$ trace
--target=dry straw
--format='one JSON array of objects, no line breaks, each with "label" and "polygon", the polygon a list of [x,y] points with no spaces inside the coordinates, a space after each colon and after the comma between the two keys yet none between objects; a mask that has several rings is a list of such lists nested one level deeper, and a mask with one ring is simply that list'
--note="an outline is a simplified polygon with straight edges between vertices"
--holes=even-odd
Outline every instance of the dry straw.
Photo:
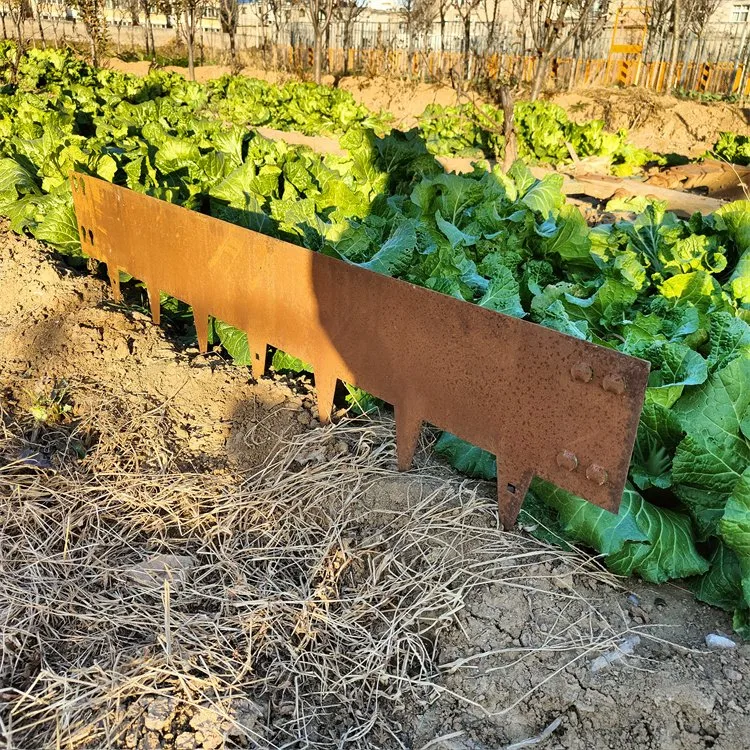
[{"label": "dry straw", "polygon": [[[37,469],[20,459],[31,430],[4,413],[0,430],[0,734],[9,749],[133,747],[129,735],[144,697],[173,697],[187,716],[207,707],[221,723],[228,746],[284,747],[300,739],[309,747],[397,745],[398,723],[448,691],[443,676],[472,666],[481,655],[438,667],[442,634],[455,629],[468,594],[492,585],[534,590],[542,585],[527,572],[551,561],[580,576],[603,577],[602,571],[575,552],[566,552],[520,534],[499,532],[494,504],[477,492],[478,485],[426,466],[403,478],[395,474],[393,429],[390,421],[347,421],[279,441],[267,462],[253,471],[205,473],[180,464],[165,439],[168,407],[138,413],[109,394],[87,420],[49,437],[57,451],[53,469]],[[620,634],[590,627],[593,614],[584,606],[584,615],[561,621],[539,648],[561,652],[564,666],[611,644]],[[254,721],[243,720],[236,709],[242,697],[261,707]],[[167,559],[170,573],[143,578],[144,563]],[[545,593],[579,604],[580,594],[542,587]],[[71,458],[71,445],[93,445],[83,460]],[[519,648],[513,659],[525,659],[534,649]],[[454,696],[476,710],[482,708],[467,696]]]}]

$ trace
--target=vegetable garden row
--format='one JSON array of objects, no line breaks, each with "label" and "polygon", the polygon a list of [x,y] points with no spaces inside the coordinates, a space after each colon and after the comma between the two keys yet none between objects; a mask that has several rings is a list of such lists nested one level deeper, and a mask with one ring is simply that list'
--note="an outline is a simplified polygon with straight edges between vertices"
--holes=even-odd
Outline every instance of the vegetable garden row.
[{"label": "vegetable garden row", "polygon": [[[16,232],[27,232],[74,259],[82,255],[67,177],[76,169],[384,273],[649,360],[653,366],[625,495],[618,517],[540,481],[535,483],[525,509],[539,521],[535,530],[562,544],[580,542],[598,551],[611,570],[657,582],[686,577],[700,599],[735,612],[735,629],[750,638],[750,200],[728,204],[712,215],[681,220],[659,204],[639,199],[636,218],[589,227],[576,206],[566,203],[559,174],[536,180],[521,160],[507,172],[477,168],[469,175],[446,174],[432,154],[480,148],[486,153],[502,152],[502,141],[481,126],[452,128],[461,113],[427,111],[418,130],[404,133],[389,129],[388,116],[369,112],[342,91],[298,83],[274,86],[250,79],[226,77],[204,85],[158,71],[142,79],[107,70],[95,70],[66,52],[29,50],[14,73],[10,45],[0,48],[0,210]],[[520,155],[527,160],[555,163],[569,159],[565,140],[580,154],[608,155],[616,171],[628,171],[655,157],[630,146],[625,133],[608,134],[598,122],[575,126],[557,106],[517,104]],[[259,137],[251,128],[261,126],[338,135],[347,156],[323,155]],[[436,448],[460,470],[478,477],[494,477],[494,458],[444,433]],[[212,333],[240,365],[249,361],[245,336],[216,320]],[[276,368],[302,369],[304,364],[277,352]],[[176,301],[162,300],[172,314],[184,312]],[[484,116],[498,119],[497,111],[487,108]]]}]

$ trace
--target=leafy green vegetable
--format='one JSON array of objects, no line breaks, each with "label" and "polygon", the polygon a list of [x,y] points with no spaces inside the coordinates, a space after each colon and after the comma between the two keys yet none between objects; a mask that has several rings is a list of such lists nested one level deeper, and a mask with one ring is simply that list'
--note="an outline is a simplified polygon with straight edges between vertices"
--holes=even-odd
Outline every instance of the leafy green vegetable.
[{"label": "leafy green vegetable", "polygon": [[488,452],[473,446],[448,432],[443,432],[436,444],[434,449],[436,453],[442,456],[457,469],[470,476],[487,480],[496,478],[496,457]]},{"label": "leafy green vegetable", "polygon": [[[613,173],[626,175],[650,161],[663,162],[661,158],[646,150],[636,148],[628,142],[625,130],[612,133],[605,131],[602,120],[595,120],[580,124],[572,122],[562,108],[548,101],[517,102],[514,111],[514,120],[520,156],[529,161],[555,165],[572,161],[571,148],[578,157],[600,156],[609,157]],[[475,106],[467,104],[454,107],[429,105],[419,120],[419,129],[431,153],[445,156],[486,157],[500,157],[504,154],[503,111],[490,105]]]},{"label": "leafy green vegetable", "polygon": [[729,132],[722,132],[712,149],[712,153],[724,160],[741,165],[750,165],[750,136],[737,134]]},{"label": "leafy green vegetable", "polygon": [[[534,481],[523,515],[543,538],[593,547],[616,573],[640,575],[650,581],[693,576],[698,597],[734,611],[735,627],[750,638],[750,505],[747,468],[750,463],[750,201],[730,203],[710,216],[680,220],[657,201],[627,204],[628,213],[614,223],[589,227],[576,207],[565,202],[558,175],[537,180],[520,159],[508,171],[480,169],[465,175],[446,174],[430,154],[480,148],[486,154],[502,154],[503,143],[490,124],[502,122],[498,110],[429,109],[420,123],[421,133],[387,132],[387,117],[368,112],[344,92],[305,84],[274,85],[229,76],[204,86],[161,71],[139,79],[118,72],[92,69],[68,51],[29,49],[21,58],[16,83],[0,49],[0,76],[7,84],[0,93],[0,209],[16,232],[28,232],[70,256],[82,254],[67,176],[74,169],[367,268],[650,361],[651,374],[621,512],[614,516],[544,482]],[[579,155],[606,155],[616,171],[628,171],[653,155],[631,149],[623,133],[606,133],[600,123],[574,124],[555,106],[540,102],[516,106],[521,155],[529,160],[559,163],[569,159],[568,142]],[[327,156],[260,137],[252,128],[259,125],[338,134],[344,155]],[[495,477],[495,457],[444,432],[435,449],[462,472],[487,479]],[[252,362],[245,333],[215,320],[211,331],[239,365]],[[378,401],[349,385],[347,401],[356,412],[368,412]],[[276,351],[274,369],[298,371],[312,369],[289,353]],[[162,304],[184,319],[186,307],[167,297]]]}]

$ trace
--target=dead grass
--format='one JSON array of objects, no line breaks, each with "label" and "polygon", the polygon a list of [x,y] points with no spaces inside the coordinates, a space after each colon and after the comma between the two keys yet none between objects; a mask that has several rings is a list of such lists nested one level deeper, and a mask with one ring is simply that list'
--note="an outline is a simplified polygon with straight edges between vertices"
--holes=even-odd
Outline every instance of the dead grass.
[{"label": "dead grass", "polygon": [[[160,436],[169,405],[141,413],[103,393],[101,407],[57,439],[51,469],[40,469],[17,457],[28,445],[29,425],[17,415],[0,414],[0,443],[0,734],[10,749],[131,747],[143,696],[173,698],[189,716],[207,707],[221,724],[227,747],[282,747],[302,738],[311,747],[398,745],[398,719],[444,694],[440,673],[469,667],[472,658],[438,667],[441,636],[455,625],[468,593],[491,585],[537,590],[541,584],[528,573],[549,561],[577,575],[614,580],[579,554],[554,548],[521,534],[498,532],[495,505],[478,493],[476,483],[436,477],[427,468],[396,480],[393,429],[389,421],[343,422],[283,441],[265,465],[243,474],[204,473],[183,469]],[[590,627],[596,608],[569,622],[563,613],[544,648],[570,653],[570,662],[610,646],[621,633]],[[176,555],[189,563],[144,584],[133,577],[133,568],[158,555]],[[99,440],[83,460],[74,459],[65,446],[96,434]],[[251,698],[259,707],[260,719],[244,720],[237,701]],[[580,603],[581,594],[543,588],[550,595]],[[534,649],[517,649],[521,660]]]}]

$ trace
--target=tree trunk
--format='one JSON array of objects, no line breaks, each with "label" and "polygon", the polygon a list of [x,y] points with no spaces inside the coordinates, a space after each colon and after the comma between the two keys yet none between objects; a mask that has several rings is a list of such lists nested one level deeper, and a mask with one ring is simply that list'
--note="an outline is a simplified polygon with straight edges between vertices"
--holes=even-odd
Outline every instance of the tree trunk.
[{"label": "tree trunk", "polygon": [[33,5],[33,11],[36,16],[37,20],[41,43],[44,50],[46,47],[46,42],[42,20],[42,15],[39,9],[38,3],[35,2]]},{"label": "tree trunk", "polygon": [[446,23],[445,10],[441,5],[440,10],[440,28],[441,52],[445,52],[445,31]]},{"label": "tree trunk", "polygon": [[150,10],[147,4],[144,7],[144,30],[145,52],[147,58],[150,57],[153,59],[154,53],[150,43],[150,35],[151,23]]},{"label": "tree trunk", "polygon": [[[102,27],[99,25],[100,17],[100,8],[98,0],[95,0],[93,4],[93,16],[94,32],[92,36],[92,64],[94,68],[98,67],[100,47],[100,37]],[[106,30],[106,23],[102,18],[102,23]]]},{"label": "tree trunk", "polygon": [[494,0],[492,18],[488,29],[487,52],[494,51],[495,34],[495,30],[497,22],[499,0]]},{"label": "tree trunk", "polygon": [[351,27],[351,22],[345,22],[342,41],[344,52],[344,56],[343,75],[349,75],[349,55],[348,53],[350,45]]},{"label": "tree trunk", "polygon": [[236,45],[236,29],[231,27],[228,33],[229,37],[230,49],[230,56],[232,67],[233,74],[238,70],[238,65]]},{"label": "tree trunk", "polygon": [[537,63],[537,67],[534,76],[530,96],[531,101],[535,101],[542,92],[546,78],[549,62],[549,57],[546,55],[539,55]]},{"label": "tree trunk", "polygon": [[12,82],[16,83],[22,55],[24,50],[22,22],[21,17],[21,12],[19,7],[18,13],[13,15],[12,18],[16,27],[17,42],[14,60],[12,78]]},{"label": "tree trunk", "polygon": [[314,69],[314,80],[316,84],[321,84],[322,78],[322,57],[323,37],[322,30],[318,27],[314,29],[313,71]]},{"label": "tree trunk", "polygon": [[674,0],[672,16],[673,23],[672,46],[670,60],[666,82],[666,92],[668,93],[673,87],[673,78],[676,70],[680,38],[680,28],[681,0]]},{"label": "tree trunk", "polygon": [[8,39],[5,18],[6,14],[3,11],[0,15],[2,19],[3,38],[7,40]]},{"label": "tree trunk", "polygon": [[195,80],[195,27],[193,14],[186,10],[184,19],[186,43],[188,56],[188,72],[190,80]]},{"label": "tree trunk", "polygon": [[463,76],[465,80],[468,80],[470,76],[470,55],[471,33],[471,17],[469,13],[463,20],[464,28],[464,39],[463,62]]},{"label": "tree trunk", "polygon": [[510,167],[516,159],[517,155],[517,151],[516,138],[514,126],[514,104],[512,92],[508,85],[502,85],[500,89],[501,101],[503,112],[503,125],[504,145],[503,170],[507,172]]}]

